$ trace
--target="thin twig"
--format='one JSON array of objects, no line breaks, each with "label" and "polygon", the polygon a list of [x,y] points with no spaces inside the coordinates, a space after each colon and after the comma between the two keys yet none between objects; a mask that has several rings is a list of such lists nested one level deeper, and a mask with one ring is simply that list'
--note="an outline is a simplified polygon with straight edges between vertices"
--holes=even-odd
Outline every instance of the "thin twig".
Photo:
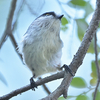
[{"label": "thin twig", "polygon": [[6,28],[2,37],[1,36],[0,44],[0,48],[1,48],[7,36],[12,33],[11,28],[13,16],[15,9],[17,0],[12,0],[12,2],[9,15],[8,18],[6,26]]},{"label": "thin twig", "polygon": [[42,85],[45,91],[49,94],[51,93],[45,84]]},{"label": "thin twig", "polygon": [[98,61],[98,57],[97,44],[97,39],[96,34],[95,32],[94,39],[94,44],[95,56],[95,61],[97,72],[97,74],[98,78],[96,87],[94,93],[93,100],[97,99],[96,98],[97,91],[100,81],[100,71]]},{"label": "thin twig", "polygon": [[14,21],[13,19],[12,26],[12,32],[13,32],[16,26],[18,18],[22,9],[23,5],[25,0],[21,0],[21,2],[17,9],[15,16],[16,16],[15,19]]},{"label": "thin twig", "polygon": [[[48,94],[50,94],[51,93],[45,84],[42,84],[42,85],[44,89],[47,93]],[[39,79],[42,79],[40,76]]]},{"label": "thin twig", "polygon": [[[17,15],[16,18],[16,19],[12,26],[13,26],[11,29],[11,33],[9,33],[9,36],[12,43],[16,52],[20,58],[23,64],[23,59],[21,54],[19,54],[17,48],[18,50],[18,45],[14,36],[12,32],[13,32],[16,24],[17,20],[18,17],[22,7],[24,3],[24,0],[22,0],[22,2],[16,15]],[[13,9],[13,8],[12,7],[12,9]],[[14,11],[15,11],[15,10],[14,9]],[[13,14],[14,14],[14,13],[13,12]],[[13,16],[13,15],[12,14],[12,16]]]},{"label": "thin twig", "polygon": [[9,35],[9,36],[12,43],[16,52],[19,56],[22,62],[23,62],[23,60],[22,55],[18,53],[17,47],[18,47],[17,43],[12,33]]},{"label": "thin twig", "polygon": [[[18,53],[16,49],[17,47],[17,43],[12,33],[12,29],[11,29],[13,17],[16,6],[16,4],[17,0],[13,0],[11,6],[8,19],[7,21],[6,28],[4,32],[2,38],[1,36],[0,45],[0,49],[7,38],[9,36],[14,47],[16,52],[19,56],[21,59],[22,60],[22,55]],[[22,61],[22,62],[23,62],[24,61]]]}]

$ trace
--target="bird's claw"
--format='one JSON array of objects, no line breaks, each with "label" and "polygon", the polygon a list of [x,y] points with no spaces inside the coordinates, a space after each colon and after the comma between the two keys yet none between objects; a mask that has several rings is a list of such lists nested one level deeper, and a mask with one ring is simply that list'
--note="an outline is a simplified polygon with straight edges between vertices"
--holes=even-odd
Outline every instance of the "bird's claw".
[{"label": "bird's claw", "polygon": [[67,71],[73,76],[74,76],[71,70],[68,66],[69,65],[64,64],[61,68],[61,69],[64,68],[67,73]]},{"label": "bird's claw", "polygon": [[31,77],[30,82],[30,83],[32,90],[36,91],[35,90],[36,87],[37,89],[37,86],[33,78],[34,77]]}]

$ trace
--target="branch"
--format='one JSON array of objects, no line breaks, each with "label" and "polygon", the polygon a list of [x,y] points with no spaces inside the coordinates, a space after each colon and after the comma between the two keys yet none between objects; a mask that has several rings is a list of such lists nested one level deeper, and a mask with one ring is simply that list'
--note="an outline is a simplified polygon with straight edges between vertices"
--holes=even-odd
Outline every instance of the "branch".
[{"label": "branch", "polygon": [[16,52],[19,56],[21,59],[22,61],[22,55],[19,54],[16,49],[17,47],[17,43],[12,33],[12,29],[11,29],[13,17],[16,6],[16,4],[17,0],[13,0],[12,2],[10,11],[9,16],[7,21],[6,28],[4,32],[2,37],[1,38],[0,45],[0,49],[7,38],[9,36],[12,43],[14,47]]},{"label": "branch", "polygon": [[[36,81],[36,85],[38,86],[43,84],[46,83],[50,82],[51,81],[59,79],[64,77],[64,71],[57,73],[53,75],[46,77],[42,79],[38,79],[40,80]],[[17,96],[17,95],[22,93],[31,89],[30,83],[29,85],[23,87],[19,89],[17,89],[1,97],[0,96],[0,100],[7,100],[15,96]]]},{"label": "branch", "polygon": [[98,61],[98,56],[97,45],[97,41],[96,32],[94,38],[94,43],[95,55],[95,61],[97,72],[97,74],[98,78],[96,87],[94,93],[93,100],[97,99],[96,98],[97,91],[100,81],[100,71]]},{"label": "branch", "polygon": [[[85,34],[81,44],[77,52],[69,66],[70,68],[73,72],[75,74],[77,70],[82,63],[88,49],[92,39],[93,39],[93,37],[98,27],[100,19],[100,0],[97,0],[96,7],[96,9],[94,13],[88,28]],[[72,76],[70,74],[66,73],[62,82],[60,86],[53,92],[48,96],[40,100],[57,100],[57,98],[63,94],[63,95],[66,99],[67,95],[68,88],[71,82],[72,78]]]},{"label": "branch", "polygon": [[17,24],[17,21],[21,11],[24,3],[25,1],[26,0],[21,0],[21,1],[18,7],[17,6],[17,10],[15,14],[16,16],[14,21],[13,19],[12,26],[12,33],[14,31]]},{"label": "branch", "polygon": [[11,28],[13,16],[15,9],[16,5],[16,1],[18,0],[13,0],[11,6],[9,16],[7,21],[6,28],[2,37],[1,36],[0,47],[1,49],[2,45],[4,42],[7,36],[12,33]]},{"label": "branch", "polygon": [[42,84],[42,85],[44,89],[47,93],[48,94],[50,94],[51,93],[45,84]]},{"label": "branch", "polygon": [[9,34],[10,39],[13,45],[16,52],[20,58],[23,64],[23,59],[21,54],[19,54],[17,50],[18,46],[16,41],[11,31],[11,34]]}]

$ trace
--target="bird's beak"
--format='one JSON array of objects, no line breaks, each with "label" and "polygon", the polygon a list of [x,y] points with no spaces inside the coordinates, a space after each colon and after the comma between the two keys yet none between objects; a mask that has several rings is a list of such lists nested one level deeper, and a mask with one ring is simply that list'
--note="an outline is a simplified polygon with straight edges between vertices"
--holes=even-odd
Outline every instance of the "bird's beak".
[{"label": "bird's beak", "polygon": [[61,20],[61,18],[65,15],[59,15],[58,14],[57,19]]}]

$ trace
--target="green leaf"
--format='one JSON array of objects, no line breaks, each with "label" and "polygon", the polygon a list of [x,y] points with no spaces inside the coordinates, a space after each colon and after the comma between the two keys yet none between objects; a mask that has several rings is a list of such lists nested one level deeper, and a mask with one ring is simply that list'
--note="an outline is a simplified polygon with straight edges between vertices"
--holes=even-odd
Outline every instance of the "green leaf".
[{"label": "green leaf", "polygon": [[92,73],[94,74],[90,75],[94,78],[97,78],[97,71],[95,63],[95,61],[92,61],[91,64]]},{"label": "green leaf", "polygon": [[62,25],[64,25],[68,24],[68,21],[64,16],[61,20]]},{"label": "green leaf", "polygon": [[[96,99],[94,100],[100,100],[100,94],[99,90],[97,90]],[[94,91],[92,94],[92,98],[94,95]]]},{"label": "green leaf", "polygon": [[91,79],[90,82],[91,86],[95,86],[97,83],[97,79],[95,78]]},{"label": "green leaf", "polygon": [[100,60],[98,60],[99,66],[100,64]]},{"label": "green leaf", "polygon": [[97,91],[96,100],[100,100],[100,94],[99,90]]},{"label": "green leaf", "polygon": [[[88,26],[88,25],[84,18],[82,19],[76,19],[77,28],[78,30],[77,29],[78,33],[78,36],[81,41],[82,41],[83,38],[85,33]],[[93,55],[94,51],[94,42],[93,39],[89,47],[87,52],[90,53],[92,53]],[[100,52],[100,48],[97,44],[97,48],[98,52]]]},{"label": "green leaf", "polygon": [[100,21],[99,24],[98,28],[100,29]]},{"label": "green leaf", "polygon": [[[93,55],[94,51],[94,40],[92,40],[87,52],[90,53],[92,53]],[[100,52],[100,48],[97,44],[97,48],[98,52]]]},{"label": "green leaf", "polygon": [[60,97],[56,100],[67,100],[63,97]]},{"label": "green leaf", "polygon": [[94,86],[97,84],[97,71],[95,63],[95,61],[92,61],[91,66],[92,71],[91,75],[92,79],[91,78],[90,83],[93,87]]},{"label": "green leaf", "polygon": [[78,36],[81,41],[82,41],[84,35],[88,26],[88,25],[84,18],[82,19],[76,19],[76,22],[78,30]]},{"label": "green leaf", "polygon": [[87,87],[87,85],[84,79],[80,77],[77,77],[73,78],[73,79],[71,83],[71,86],[78,88],[83,88]]},{"label": "green leaf", "polygon": [[75,98],[77,96],[67,96],[67,98],[66,99],[63,97],[59,97],[57,100],[67,100],[71,98]]},{"label": "green leaf", "polygon": [[94,43],[92,39],[92,42],[91,42],[87,52],[90,53],[92,53],[93,55],[94,51]]},{"label": "green leaf", "polygon": [[88,100],[88,97],[85,95],[81,95],[77,96],[76,100]]},{"label": "green leaf", "polygon": [[70,1],[73,5],[80,6],[85,6],[86,5],[86,1],[82,0],[72,0]]},{"label": "green leaf", "polygon": [[61,26],[61,30],[64,31],[65,31],[69,28],[66,26]]}]

